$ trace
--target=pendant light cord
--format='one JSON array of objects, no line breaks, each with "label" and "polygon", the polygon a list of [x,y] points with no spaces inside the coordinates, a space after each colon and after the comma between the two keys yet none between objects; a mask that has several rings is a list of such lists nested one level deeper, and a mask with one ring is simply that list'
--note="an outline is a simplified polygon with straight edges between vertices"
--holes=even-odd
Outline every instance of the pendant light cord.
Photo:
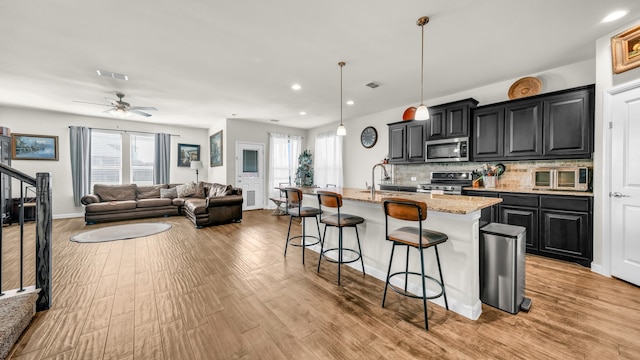
[{"label": "pendant light cord", "polygon": [[422,30],[421,43],[422,41],[421,54],[421,94],[420,105],[424,105],[423,103],[424,95],[423,97],[424,83],[424,22],[421,26]]},{"label": "pendant light cord", "polygon": [[345,64],[345,62],[339,62],[338,64],[340,67],[340,122],[341,120],[340,125],[343,126],[343,68]]}]

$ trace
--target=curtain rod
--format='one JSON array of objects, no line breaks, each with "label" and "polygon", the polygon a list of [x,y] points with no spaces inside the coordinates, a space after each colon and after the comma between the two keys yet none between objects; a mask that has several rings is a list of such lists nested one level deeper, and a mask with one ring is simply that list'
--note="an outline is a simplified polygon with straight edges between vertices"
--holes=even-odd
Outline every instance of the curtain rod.
[{"label": "curtain rod", "polygon": [[[89,129],[94,130],[94,129],[97,130],[114,131],[128,133],[126,132],[138,133],[151,134],[155,134],[157,133],[142,131],[127,130],[115,129],[97,128],[93,128],[89,127]],[[172,134],[168,134],[171,136],[180,137],[180,135]],[[73,126],[69,126],[70,129]]]},{"label": "curtain rod", "polygon": [[269,132],[267,133],[268,135],[275,134],[282,135],[286,135],[287,137],[298,136],[303,139],[304,139],[304,136],[300,135],[285,134],[281,133]]}]

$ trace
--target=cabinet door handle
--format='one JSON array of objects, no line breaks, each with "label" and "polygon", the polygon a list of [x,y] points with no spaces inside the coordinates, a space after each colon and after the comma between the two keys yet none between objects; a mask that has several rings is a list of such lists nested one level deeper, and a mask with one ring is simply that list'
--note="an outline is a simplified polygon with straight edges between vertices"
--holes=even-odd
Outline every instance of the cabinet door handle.
[{"label": "cabinet door handle", "polygon": [[610,192],[609,195],[611,197],[618,198],[627,197],[631,197],[628,195],[626,195],[619,192]]}]

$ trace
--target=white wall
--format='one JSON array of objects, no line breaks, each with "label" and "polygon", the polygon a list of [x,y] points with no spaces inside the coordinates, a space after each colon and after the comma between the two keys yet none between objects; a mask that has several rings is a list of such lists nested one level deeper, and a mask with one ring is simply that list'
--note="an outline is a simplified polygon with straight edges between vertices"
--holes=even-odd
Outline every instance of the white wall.
[{"label": "white wall", "polygon": [[[82,207],[75,207],[73,199],[69,147],[69,126],[84,126],[96,128],[150,132],[165,132],[180,136],[171,138],[171,165],[170,176],[171,182],[178,183],[190,181],[195,181],[195,173],[191,169],[177,166],[177,143],[196,144],[201,146],[201,156],[206,158],[208,149],[208,135],[206,129],[191,128],[153,124],[121,119],[112,119],[81,116],[36,110],[20,109],[0,106],[0,126],[9,127],[12,133],[21,133],[41,135],[58,135],[59,161],[12,160],[12,167],[31,176],[35,176],[37,172],[52,172],[53,194],[53,212],[54,218],[80,216],[84,214]],[[200,180],[206,180],[206,172],[201,172]]]},{"label": "white wall", "polygon": [[[271,132],[292,135],[302,136],[302,150],[307,149],[307,130],[289,127],[280,126],[275,123],[264,123],[240,119],[227,119],[226,123],[225,142],[224,148],[226,153],[225,157],[226,177],[225,183],[237,186],[236,179],[236,172],[235,157],[236,159],[235,147],[237,141],[264,144],[265,154],[264,164],[266,168],[265,175],[265,183],[264,194],[270,193],[267,188],[269,175],[268,169],[269,149],[269,133]],[[266,208],[268,197],[264,195]]]},{"label": "white wall", "polygon": [[211,167],[210,154],[210,141],[207,142],[205,156],[202,158],[203,162],[203,167],[207,169],[209,182],[223,184],[227,184],[227,167],[229,163],[229,151],[227,151],[227,120],[221,120],[213,123],[209,129],[209,137],[222,130],[222,166]]},{"label": "white wall", "polygon": [[625,30],[640,25],[640,18],[619,28],[613,32],[599,39],[596,43],[596,95],[595,118],[595,142],[594,165],[594,255],[592,270],[610,276],[609,250],[610,242],[609,235],[604,227],[604,220],[609,214],[607,206],[609,189],[608,184],[609,175],[607,170],[606,163],[608,156],[607,138],[610,136],[607,124],[603,122],[603,93],[614,87],[640,78],[640,67],[618,74],[613,73],[612,66],[611,45],[610,41],[611,37]]}]

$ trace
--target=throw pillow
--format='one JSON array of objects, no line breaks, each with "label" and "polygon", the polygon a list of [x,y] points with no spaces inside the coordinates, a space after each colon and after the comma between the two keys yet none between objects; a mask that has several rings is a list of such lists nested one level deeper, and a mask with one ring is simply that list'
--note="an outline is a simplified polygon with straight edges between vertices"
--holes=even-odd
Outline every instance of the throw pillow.
[{"label": "throw pillow", "polygon": [[231,195],[232,191],[232,186],[230,185],[224,185],[216,183],[213,183],[209,189],[209,197],[216,197],[228,195]]},{"label": "throw pillow", "polygon": [[176,188],[171,188],[167,189],[160,189],[160,197],[163,198],[169,198],[171,199],[176,198],[178,197],[177,190]]},{"label": "throw pillow", "polygon": [[194,197],[199,198],[204,198],[206,194],[205,183],[201,181],[197,184],[196,189],[196,190],[194,194]]},{"label": "throw pillow", "polygon": [[178,197],[183,198],[183,197],[187,197],[192,195],[195,194],[196,190],[196,185],[193,181],[182,185],[178,185],[176,188]]},{"label": "throw pillow", "polygon": [[167,187],[166,185],[154,185],[152,186],[138,186],[137,189],[137,197],[138,199],[142,199],[159,198],[160,196],[160,190]]}]

